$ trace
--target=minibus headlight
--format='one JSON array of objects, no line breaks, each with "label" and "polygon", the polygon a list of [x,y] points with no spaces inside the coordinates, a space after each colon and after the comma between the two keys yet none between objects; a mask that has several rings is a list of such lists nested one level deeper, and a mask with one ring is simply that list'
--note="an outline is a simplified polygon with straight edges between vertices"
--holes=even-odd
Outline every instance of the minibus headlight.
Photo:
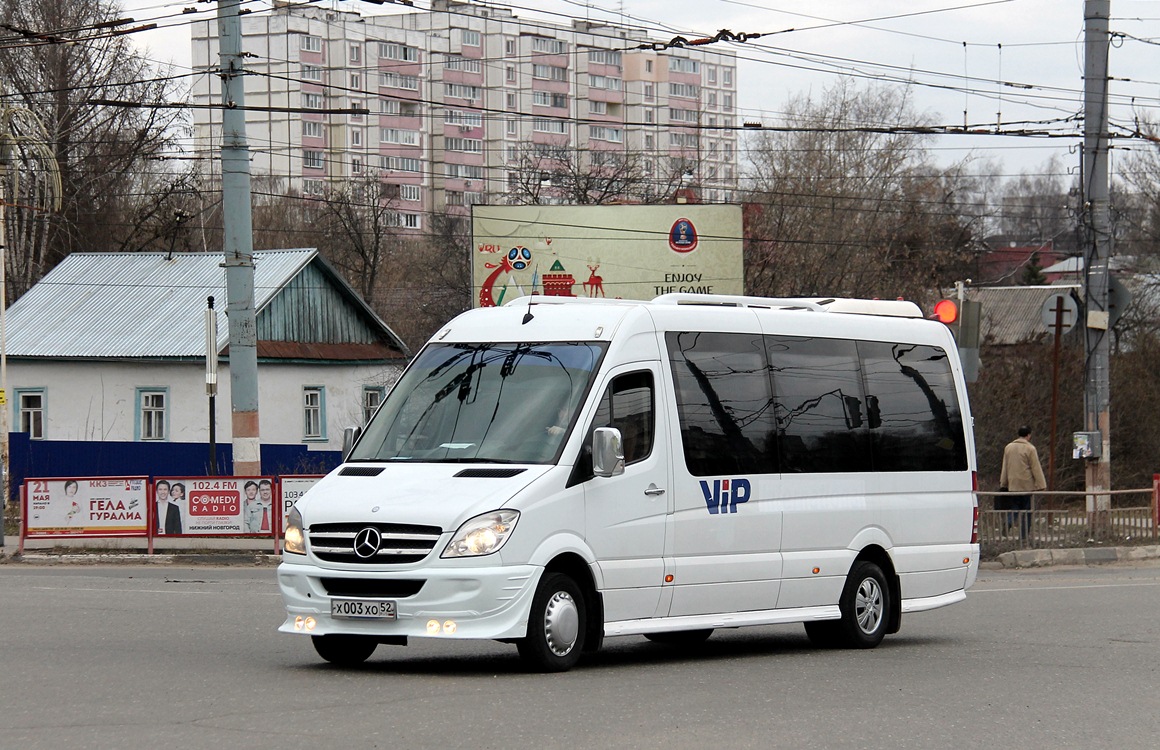
[{"label": "minibus headlight", "polygon": [[505,544],[514,529],[520,512],[512,510],[497,510],[474,517],[463,524],[450,541],[441,556],[445,558],[480,556],[496,552]]},{"label": "minibus headlight", "polygon": [[305,555],[305,544],[303,528],[302,516],[297,508],[292,508],[286,518],[284,536],[283,552],[287,553]]}]

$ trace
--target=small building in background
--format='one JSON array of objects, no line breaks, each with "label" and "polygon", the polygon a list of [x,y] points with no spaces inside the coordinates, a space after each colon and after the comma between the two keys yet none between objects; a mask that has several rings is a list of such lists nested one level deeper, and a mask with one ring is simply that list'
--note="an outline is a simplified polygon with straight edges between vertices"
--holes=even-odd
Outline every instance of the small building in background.
[{"label": "small building in background", "polygon": [[[11,429],[11,468],[14,488],[27,476],[207,474],[210,462],[210,404],[206,386],[206,314],[209,296],[214,298],[217,323],[218,389],[214,413],[217,473],[229,474],[232,468],[230,384],[226,287],[222,253],[87,253],[70,255],[7,310],[8,405]],[[264,474],[325,473],[339,463],[343,428],[364,423],[401,371],[409,354],[403,342],[314,248],[254,252],[255,291],[262,470]]]}]

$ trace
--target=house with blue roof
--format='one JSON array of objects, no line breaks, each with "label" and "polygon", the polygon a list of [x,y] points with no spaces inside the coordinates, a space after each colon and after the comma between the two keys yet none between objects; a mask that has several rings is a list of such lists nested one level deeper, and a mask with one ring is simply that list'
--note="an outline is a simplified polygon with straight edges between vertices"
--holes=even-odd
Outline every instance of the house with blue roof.
[{"label": "house with blue roof", "polygon": [[[215,437],[213,448],[219,475],[231,473],[231,409],[225,275],[223,253],[87,253],[70,255],[7,310],[7,407],[9,411],[13,487],[29,476],[65,476],[205,474],[210,464],[211,420]],[[399,375],[409,353],[404,343],[314,248],[254,252],[260,430],[263,474],[320,473],[338,464],[344,427],[363,424]],[[212,296],[218,331],[213,353],[219,360],[218,391],[212,413],[207,392],[207,310]]]}]

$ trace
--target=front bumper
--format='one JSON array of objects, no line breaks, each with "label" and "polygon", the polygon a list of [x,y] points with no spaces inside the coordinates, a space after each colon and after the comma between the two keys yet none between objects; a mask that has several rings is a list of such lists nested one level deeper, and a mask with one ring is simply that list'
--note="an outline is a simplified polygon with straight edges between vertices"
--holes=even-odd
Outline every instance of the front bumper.
[{"label": "front bumper", "polygon": [[[433,568],[408,571],[376,571],[322,568],[305,560],[301,563],[283,560],[278,569],[278,581],[288,617],[279,628],[280,632],[316,635],[342,634],[384,637],[434,637],[464,639],[498,639],[523,637],[526,633],[528,614],[542,568],[529,565]],[[323,578],[423,580],[423,587],[413,596],[395,598],[398,617],[394,620],[335,618],[331,616],[331,598],[322,582]],[[428,628],[432,620],[442,625],[448,621],[456,623],[451,635],[442,627],[435,633]],[[301,627],[301,621],[312,617],[316,625],[310,630]]]}]

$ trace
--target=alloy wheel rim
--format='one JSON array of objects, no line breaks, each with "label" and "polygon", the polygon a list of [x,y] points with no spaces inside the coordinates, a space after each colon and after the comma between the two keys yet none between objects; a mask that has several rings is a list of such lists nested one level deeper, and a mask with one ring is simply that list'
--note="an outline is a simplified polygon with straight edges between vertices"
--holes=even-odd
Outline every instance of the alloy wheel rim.
[{"label": "alloy wheel rim", "polygon": [[884,607],[884,602],[881,588],[875,578],[867,578],[859,585],[855,599],[855,613],[859,628],[867,635],[875,633],[881,623]]}]

